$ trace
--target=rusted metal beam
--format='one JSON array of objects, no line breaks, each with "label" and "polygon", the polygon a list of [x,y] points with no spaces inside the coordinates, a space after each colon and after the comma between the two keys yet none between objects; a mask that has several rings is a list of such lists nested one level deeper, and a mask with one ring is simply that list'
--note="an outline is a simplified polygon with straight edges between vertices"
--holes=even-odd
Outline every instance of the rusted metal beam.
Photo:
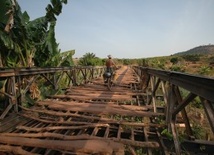
[{"label": "rusted metal beam", "polygon": [[158,77],[165,81],[169,81],[170,83],[183,88],[197,95],[207,99],[211,101],[214,101],[214,95],[213,97],[214,87],[214,79],[206,77],[193,75],[185,73],[180,73],[176,72],[159,70],[153,69],[149,69],[148,72],[150,74]]},{"label": "rusted metal beam", "polygon": [[[190,124],[189,119],[187,115],[186,110],[187,109],[183,108],[181,110],[182,117],[185,124],[186,131],[189,136],[193,136],[193,134]],[[182,104],[183,99],[182,98],[181,94],[178,87],[175,87],[174,89],[175,93],[178,103],[178,104]]]},{"label": "rusted metal beam", "polygon": [[213,134],[214,132],[214,105],[213,107],[214,103],[212,103],[202,98],[201,99],[203,103],[202,104],[205,110],[206,115],[210,124]]},{"label": "rusted metal beam", "polygon": [[151,79],[151,84],[152,94],[148,102],[148,104],[150,104],[152,100],[153,109],[154,107],[154,112],[156,112],[156,96],[155,95],[159,85],[161,81],[158,77],[157,82],[156,79],[157,78],[153,77]]},{"label": "rusted metal beam", "polygon": [[168,108],[167,115],[168,116],[167,120],[168,128],[168,132],[171,132],[172,134],[174,144],[176,155],[181,155],[181,150],[179,141],[176,129],[175,122],[176,124],[175,118],[176,120],[175,116],[172,115],[173,113],[176,102],[176,98],[175,98],[176,96],[174,90],[174,88],[175,86],[171,84],[169,87],[169,91],[168,106],[167,104]]},{"label": "rusted metal beam", "polygon": [[185,106],[187,105],[198,95],[192,94],[194,93],[189,93],[189,95],[175,108],[177,109],[174,109],[172,113],[172,117],[175,117],[177,113],[178,114],[183,108],[187,107]]}]

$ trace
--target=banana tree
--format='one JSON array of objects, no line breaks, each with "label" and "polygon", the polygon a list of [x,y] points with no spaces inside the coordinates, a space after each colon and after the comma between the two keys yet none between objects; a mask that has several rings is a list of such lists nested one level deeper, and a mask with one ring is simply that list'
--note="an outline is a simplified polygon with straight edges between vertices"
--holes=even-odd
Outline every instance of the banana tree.
[{"label": "banana tree", "polygon": [[70,66],[74,65],[73,58],[74,53],[75,55],[75,50],[68,50],[70,51],[61,52],[59,58],[60,56],[60,64],[59,62],[58,66]]},{"label": "banana tree", "polygon": [[[61,12],[63,3],[67,5],[67,0],[50,0],[51,4],[48,4],[46,8],[46,12],[45,16],[37,18],[37,19],[30,21],[30,17],[28,16],[27,12],[22,13],[21,9],[16,0],[5,0],[0,2],[1,9],[0,12],[0,56],[1,56],[0,65],[2,67],[31,67],[34,59],[37,66],[42,67],[50,66],[54,66],[59,63],[52,60],[49,58],[55,57],[59,55],[60,51],[56,42],[55,35],[55,30],[56,18]],[[55,59],[58,61],[61,59]]]}]

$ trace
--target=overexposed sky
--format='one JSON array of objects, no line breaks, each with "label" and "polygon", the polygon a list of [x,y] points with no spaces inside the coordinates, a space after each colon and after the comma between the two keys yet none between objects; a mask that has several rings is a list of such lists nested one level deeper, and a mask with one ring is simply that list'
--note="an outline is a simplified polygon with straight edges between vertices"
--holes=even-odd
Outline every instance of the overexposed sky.
[{"label": "overexposed sky", "polygon": [[[56,32],[56,39],[61,51],[65,51],[75,49],[76,52],[74,57],[81,57],[88,52],[96,54],[97,57],[104,58],[110,54],[116,58],[143,58],[161,56],[167,56],[179,52],[188,50],[197,46],[203,45],[214,44],[214,0],[68,0],[68,4],[63,6],[62,13],[57,17]],[[50,2],[50,0],[17,0],[22,10],[23,11],[27,11],[32,20],[45,15],[45,8]]]}]

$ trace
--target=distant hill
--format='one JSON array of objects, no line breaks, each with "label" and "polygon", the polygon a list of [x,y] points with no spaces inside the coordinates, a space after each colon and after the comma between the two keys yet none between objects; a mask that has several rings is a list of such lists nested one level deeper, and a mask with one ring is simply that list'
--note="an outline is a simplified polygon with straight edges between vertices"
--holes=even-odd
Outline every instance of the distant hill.
[{"label": "distant hill", "polygon": [[214,54],[214,45],[202,45],[204,46],[199,46],[186,51],[180,52],[173,54],[174,55],[182,55],[197,54]]}]

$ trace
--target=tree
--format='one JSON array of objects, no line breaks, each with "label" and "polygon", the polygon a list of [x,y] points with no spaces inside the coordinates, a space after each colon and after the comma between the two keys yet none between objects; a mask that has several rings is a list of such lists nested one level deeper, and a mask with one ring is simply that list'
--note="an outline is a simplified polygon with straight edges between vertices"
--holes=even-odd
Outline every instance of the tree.
[{"label": "tree", "polygon": [[60,53],[61,57],[60,55],[61,59],[60,61],[61,63],[57,65],[60,66],[70,66],[74,65],[73,59],[72,56],[74,55],[75,51],[76,50],[69,50],[71,51],[67,51]]},{"label": "tree", "polygon": [[46,7],[46,15],[38,18],[30,22],[30,18],[26,12],[22,13],[21,9],[16,0],[5,0],[0,2],[1,9],[0,12],[0,45],[1,49],[0,53],[1,59],[0,63],[1,67],[20,67],[22,66],[31,67],[34,59],[36,65],[40,67],[51,66],[56,66],[61,63],[59,61],[61,60],[60,55],[60,51],[58,48],[58,44],[56,43],[55,34],[56,17],[61,13],[63,4],[67,4],[67,0],[51,0],[51,4]]},{"label": "tree", "polygon": [[103,63],[102,59],[95,57],[97,56],[93,53],[87,52],[89,53],[87,53],[81,58],[80,59],[78,63],[79,65],[86,66],[96,66],[103,65]]}]

